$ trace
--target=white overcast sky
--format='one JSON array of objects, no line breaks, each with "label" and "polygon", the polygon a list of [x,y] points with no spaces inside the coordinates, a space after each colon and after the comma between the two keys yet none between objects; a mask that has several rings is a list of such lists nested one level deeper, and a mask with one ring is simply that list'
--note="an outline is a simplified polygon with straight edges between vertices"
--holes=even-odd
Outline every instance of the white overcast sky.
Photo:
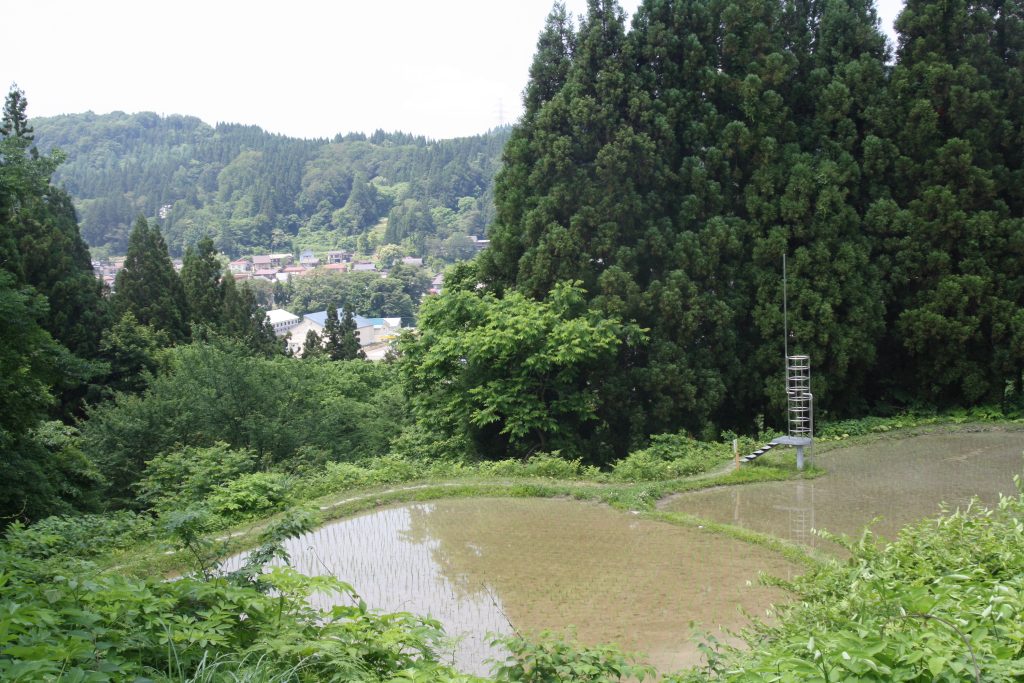
[{"label": "white overcast sky", "polygon": [[[14,81],[26,92],[30,117],[82,112],[149,111],[194,115],[211,124],[223,121],[258,125],[269,131],[300,137],[331,137],[337,132],[399,130],[439,139],[477,134],[517,119],[537,38],[553,0],[294,0],[278,2],[221,0],[154,2],[143,0],[0,0],[0,12],[6,28],[0,41],[0,86],[4,94]],[[902,0],[880,0],[879,13],[888,31]],[[586,8],[586,0],[566,0],[568,10],[579,15]],[[630,16],[640,0],[619,0]]]}]

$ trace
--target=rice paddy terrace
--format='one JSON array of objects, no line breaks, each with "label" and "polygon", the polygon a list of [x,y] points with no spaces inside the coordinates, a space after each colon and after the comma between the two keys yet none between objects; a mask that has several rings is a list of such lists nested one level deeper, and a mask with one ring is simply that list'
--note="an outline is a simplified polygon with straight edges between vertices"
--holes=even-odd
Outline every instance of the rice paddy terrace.
[{"label": "rice paddy terrace", "polygon": [[[829,554],[840,549],[812,532],[817,528],[855,536],[874,519],[873,532],[891,539],[904,524],[938,514],[942,506],[966,506],[974,496],[988,503],[1015,491],[1014,475],[1021,472],[1024,431],[996,430],[927,434],[881,439],[815,455],[815,465],[826,472],[818,478],[718,487],[671,496],[658,502],[664,520],[684,512],[687,520],[708,520],[706,524],[674,525],[651,515],[568,499],[476,497],[392,505],[336,521],[288,542],[293,565],[305,574],[332,574],[352,584],[371,607],[385,611],[408,611],[438,618],[453,638],[451,658],[464,671],[486,673],[489,659],[502,656],[486,635],[573,627],[582,643],[616,642],[626,649],[643,652],[661,672],[699,663],[694,628],[720,638],[748,623],[750,617],[771,618],[771,605],[787,598],[783,590],[758,584],[759,572],[788,580],[803,568],[763,544],[745,543],[742,533],[719,533],[724,529],[746,529]],[[318,606],[327,607],[329,598],[321,595]]]}]

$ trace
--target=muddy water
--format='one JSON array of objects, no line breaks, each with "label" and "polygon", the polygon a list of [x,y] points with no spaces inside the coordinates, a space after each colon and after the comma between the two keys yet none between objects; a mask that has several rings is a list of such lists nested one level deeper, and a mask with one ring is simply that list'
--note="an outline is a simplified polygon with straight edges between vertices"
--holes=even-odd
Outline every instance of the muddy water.
[{"label": "muddy water", "polygon": [[765,483],[739,487],[720,488],[679,495],[662,503],[662,509],[685,512],[716,521],[735,524],[831,551],[839,548],[813,534],[811,529],[823,529],[856,537],[876,517],[880,519],[870,528],[876,534],[892,540],[903,525],[939,514],[941,504],[953,509],[966,506],[974,495],[989,505],[996,502],[999,494],[1014,494],[1013,475],[1021,473],[1024,462],[1024,432],[989,432],[925,435],[840,449],[817,456],[814,463],[828,472],[815,480]]},{"label": "muddy water", "polygon": [[785,599],[784,592],[756,584],[758,570],[789,579],[798,569],[772,553],[725,537],[651,521],[592,504],[560,500],[508,499],[465,499],[390,508],[337,522],[290,542],[288,550],[297,569],[311,575],[330,573],[353,584],[370,606],[385,611],[405,611],[437,617],[458,641],[452,655],[461,670],[485,674],[490,667],[484,660],[503,654],[488,646],[486,632],[510,633],[510,622],[523,633],[574,626],[581,642],[617,642],[627,650],[647,652],[650,662],[665,672],[700,661],[695,644],[690,641],[692,621],[721,638],[720,627],[737,628],[747,623],[740,610],[762,616],[771,603]]}]

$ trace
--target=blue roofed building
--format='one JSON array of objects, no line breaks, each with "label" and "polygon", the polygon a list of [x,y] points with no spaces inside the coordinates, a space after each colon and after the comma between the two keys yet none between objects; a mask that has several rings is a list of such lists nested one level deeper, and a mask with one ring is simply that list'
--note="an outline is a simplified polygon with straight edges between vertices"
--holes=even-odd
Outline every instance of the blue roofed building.
[{"label": "blue roofed building", "polygon": [[[401,329],[401,318],[387,318],[379,317],[369,318],[355,314],[354,318],[361,347],[368,351],[367,356],[372,357],[368,350],[374,347],[386,346],[397,337]],[[322,337],[328,312],[323,311],[306,314],[298,325],[291,329],[291,337],[289,345],[294,355],[301,356],[306,335],[309,330],[313,330]],[[337,308],[339,321],[345,316],[343,309]]]}]

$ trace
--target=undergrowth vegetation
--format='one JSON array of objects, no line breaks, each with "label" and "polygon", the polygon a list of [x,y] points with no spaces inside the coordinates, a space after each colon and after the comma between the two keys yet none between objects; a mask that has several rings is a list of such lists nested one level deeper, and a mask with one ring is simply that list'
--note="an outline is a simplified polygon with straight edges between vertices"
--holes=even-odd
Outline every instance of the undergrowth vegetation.
[{"label": "undergrowth vegetation", "polygon": [[775,625],[761,625],[745,633],[746,648],[712,648],[706,670],[672,678],[677,681],[872,681],[1011,682],[1024,677],[1024,495],[1005,497],[992,509],[975,506],[904,528],[896,542],[882,546],[867,531],[858,542],[845,542],[852,558],[823,565],[788,585],[799,598],[780,608]]}]

